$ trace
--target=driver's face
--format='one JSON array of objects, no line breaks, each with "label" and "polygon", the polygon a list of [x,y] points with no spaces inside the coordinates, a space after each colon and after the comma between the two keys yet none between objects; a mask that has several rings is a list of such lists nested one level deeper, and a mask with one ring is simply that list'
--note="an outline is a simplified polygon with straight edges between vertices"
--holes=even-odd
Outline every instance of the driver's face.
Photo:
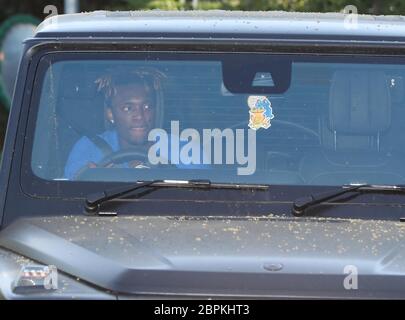
[{"label": "driver's face", "polygon": [[136,145],[141,145],[146,143],[148,134],[155,124],[155,105],[151,94],[144,86],[138,85],[129,85],[125,86],[118,86],[116,89],[116,94],[112,100],[112,107],[108,116],[113,119],[119,136],[121,147],[130,147]]}]

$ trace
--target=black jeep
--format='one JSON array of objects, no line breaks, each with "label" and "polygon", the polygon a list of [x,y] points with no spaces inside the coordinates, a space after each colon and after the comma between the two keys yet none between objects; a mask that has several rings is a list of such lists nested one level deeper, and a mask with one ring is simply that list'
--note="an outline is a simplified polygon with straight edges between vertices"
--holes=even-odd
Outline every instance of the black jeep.
[{"label": "black jeep", "polygon": [[275,12],[99,12],[57,16],[44,20],[33,38],[26,40],[15,89],[3,155],[0,182],[0,297],[7,299],[105,299],[162,297],[263,298],[405,298],[405,227],[405,20],[401,17],[360,16],[348,21],[345,14],[306,14]]}]

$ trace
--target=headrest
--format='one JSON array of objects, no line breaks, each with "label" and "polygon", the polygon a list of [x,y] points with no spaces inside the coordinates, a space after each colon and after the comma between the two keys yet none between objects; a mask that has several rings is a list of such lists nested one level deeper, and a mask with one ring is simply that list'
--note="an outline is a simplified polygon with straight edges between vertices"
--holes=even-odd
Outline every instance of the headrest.
[{"label": "headrest", "polygon": [[[105,101],[103,93],[99,91],[96,81],[103,74],[92,70],[88,70],[79,65],[73,66],[69,65],[64,67],[60,84],[60,101],[58,106],[61,115],[74,127],[89,128],[82,133],[92,134],[99,133],[105,130],[104,115],[104,109]],[[161,89],[157,89],[157,95],[156,127],[162,128],[164,113],[163,93]],[[93,127],[89,126],[91,122]],[[123,77],[125,74],[123,69],[123,71]]]},{"label": "headrest", "polygon": [[388,82],[384,72],[379,71],[361,70],[351,70],[336,71],[333,76],[330,90],[329,109],[329,129],[339,134],[354,135],[367,135],[372,136],[382,132],[388,129],[391,123],[391,100]]},{"label": "headrest", "polygon": [[[60,78],[56,109],[60,125],[60,130],[68,129],[65,135],[70,135],[72,130],[76,132],[79,136],[88,135],[94,135],[99,134],[105,131],[104,108],[104,97],[97,92],[97,87],[94,81],[95,75],[88,72],[83,66],[73,65],[67,65],[63,67]],[[63,138],[67,140],[68,136]]]}]

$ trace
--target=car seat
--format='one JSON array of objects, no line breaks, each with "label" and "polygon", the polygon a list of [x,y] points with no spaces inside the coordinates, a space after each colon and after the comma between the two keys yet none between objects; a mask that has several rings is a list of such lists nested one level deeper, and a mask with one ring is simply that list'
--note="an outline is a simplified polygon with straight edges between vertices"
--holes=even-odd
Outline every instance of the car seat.
[{"label": "car seat", "polygon": [[394,156],[381,145],[381,138],[391,127],[391,100],[388,82],[384,72],[367,70],[359,69],[344,70],[336,71],[333,76],[331,82],[328,113],[321,123],[321,148],[319,152],[307,155],[301,161],[299,171],[307,184],[316,185],[336,185],[352,183],[403,183],[405,179],[402,161]]}]

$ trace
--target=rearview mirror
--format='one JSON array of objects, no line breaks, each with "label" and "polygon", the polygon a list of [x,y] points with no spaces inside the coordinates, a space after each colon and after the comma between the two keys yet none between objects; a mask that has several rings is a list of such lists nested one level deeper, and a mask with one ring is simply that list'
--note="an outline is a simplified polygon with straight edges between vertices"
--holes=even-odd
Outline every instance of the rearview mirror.
[{"label": "rearview mirror", "polygon": [[247,60],[243,54],[238,54],[232,57],[228,57],[222,63],[222,72],[224,84],[227,90],[232,93],[247,94],[281,94],[287,91],[290,85],[291,79],[292,62],[291,59],[284,57],[257,54],[252,61]]}]

